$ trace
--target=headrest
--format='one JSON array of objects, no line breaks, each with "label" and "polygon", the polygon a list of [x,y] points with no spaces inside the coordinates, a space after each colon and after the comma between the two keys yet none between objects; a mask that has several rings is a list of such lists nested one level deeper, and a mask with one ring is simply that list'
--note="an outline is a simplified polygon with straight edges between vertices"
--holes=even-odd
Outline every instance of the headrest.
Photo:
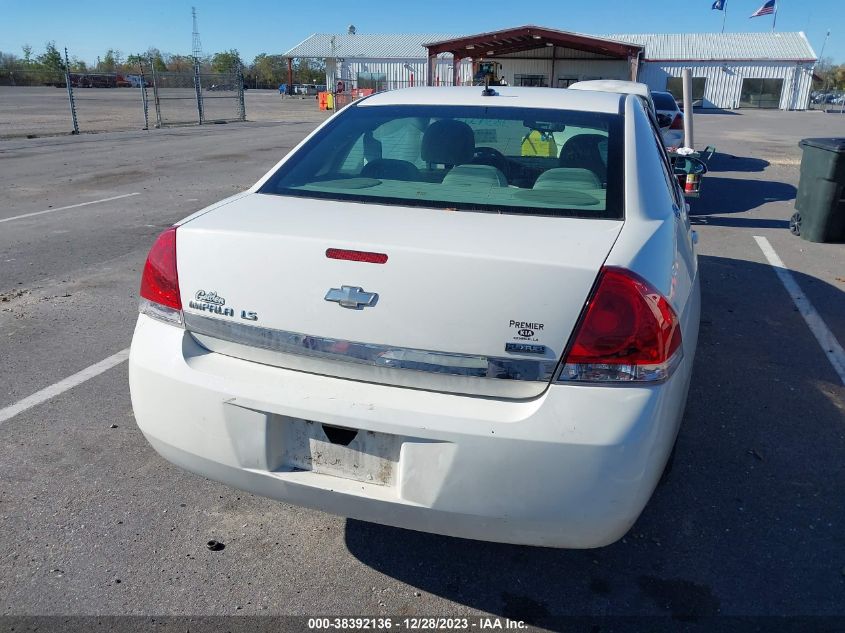
[{"label": "headrest", "polygon": [[583,168],[554,168],[546,171],[538,177],[533,187],[535,190],[542,189],[602,189],[601,183],[595,173],[590,170]]},{"label": "headrest", "polygon": [[562,163],[581,158],[592,158],[599,155],[599,144],[607,142],[607,137],[599,134],[579,134],[568,139],[563,146],[559,158],[562,166],[567,166]]},{"label": "headrest", "polygon": [[447,119],[443,119],[430,124],[423,135],[421,149],[421,159],[428,163],[451,165],[456,165],[467,163],[472,160],[475,149],[474,134],[471,127],[464,122]]},{"label": "headrest", "polygon": [[465,164],[454,167],[443,179],[442,184],[447,185],[453,185],[483,187],[487,188],[494,187],[507,187],[507,182],[506,177],[498,168],[487,165]]},{"label": "headrest", "polygon": [[415,181],[420,180],[420,174],[418,168],[410,162],[402,160],[378,158],[367,163],[361,171],[359,176],[370,178],[405,181]]}]

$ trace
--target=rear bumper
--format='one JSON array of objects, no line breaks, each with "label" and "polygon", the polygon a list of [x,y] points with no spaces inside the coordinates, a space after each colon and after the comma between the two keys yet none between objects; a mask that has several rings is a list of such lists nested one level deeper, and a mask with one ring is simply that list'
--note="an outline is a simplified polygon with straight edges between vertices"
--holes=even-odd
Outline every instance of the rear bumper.
[{"label": "rear bumper", "polygon": [[[185,331],[141,315],[137,324],[128,363],[132,401],[137,423],[155,449],[168,460],[191,471],[263,496],[358,519],[465,538],[556,547],[583,548],[603,546],[621,538],[643,510],[662,472],[678,430],[688,388],[691,358],[685,358],[668,382],[650,387],[601,387],[553,384],[541,397],[520,401],[505,401],[363,383],[277,368],[207,352]],[[393,475],[383,484],[289,467],[289,431],[305,420],[398,437]]]}]

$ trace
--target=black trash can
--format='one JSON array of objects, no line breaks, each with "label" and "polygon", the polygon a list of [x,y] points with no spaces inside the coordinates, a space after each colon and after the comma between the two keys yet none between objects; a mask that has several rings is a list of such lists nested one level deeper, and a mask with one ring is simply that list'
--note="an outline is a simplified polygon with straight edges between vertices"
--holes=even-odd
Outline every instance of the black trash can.
[{"label": "black trash can", "polygon": [[799,212],[794,218],[798,225],[794,232],[798,232],[802,238],[812,242],[845,242],[845,138],[810,138],[800,141],[799,146],[803,151],[800,172],[800,180],[794,208]]}]

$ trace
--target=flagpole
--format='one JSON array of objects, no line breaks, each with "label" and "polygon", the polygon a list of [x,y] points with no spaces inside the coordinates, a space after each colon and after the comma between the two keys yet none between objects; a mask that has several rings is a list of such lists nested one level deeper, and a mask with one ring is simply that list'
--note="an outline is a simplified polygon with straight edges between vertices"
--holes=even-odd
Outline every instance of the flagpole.
[{"label": "flagpole", "polygon": [[774,32],[776,27],[776,22],[778,11],[778,4],[777,0],[776,0],[774,5],[773,20],[772,28],[772,32]]},{"label": "flagpole", "polygon": [[720,32],[724,33],[727,11],[727,3],[726,1],[723,5],[723,18],[722,31]]}]

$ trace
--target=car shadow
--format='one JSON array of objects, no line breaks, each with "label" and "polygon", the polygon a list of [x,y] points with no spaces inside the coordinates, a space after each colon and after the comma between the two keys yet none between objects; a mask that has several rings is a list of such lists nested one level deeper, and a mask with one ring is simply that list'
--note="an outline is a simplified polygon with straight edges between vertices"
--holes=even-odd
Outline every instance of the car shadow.
[{"label": "car shadow", "polygon": [[720,108],[706,107],[695,107],[693,111],[695,115],[720,115],[743,116],[740,112]]},{"label": "car shadow", "polygon": [[708,172],[724,171],[733,172],[762,172],[770,165],[769,161],[762,159],[750,157],[737,156],[724,153],[716,152],[707,163],[708,168]]},{"label": "car shadow", "polygon": [[725,217],[716,215],[691,215],[690,219],[692,225],[701,225],[718,226],[738,228],[773,229],[789,229],[789,220],[760,219],[750,218]]},{"label": "car shadow", "polygon": [[770,202],[786,202],[795,200],[797,190],[793,184],[762,179],[730,178],[708,174],[702,178],[700,198],[690,200],[690,216],[739,213],[751,210]]},{"label": "car shadow", "polygon": [[[571,629],[577,618],[640,617],[656,618],[648,630],[752,630],[727,626],[720,614],[845,615],[841,527],[845,521],[845,449],[841,409],[845,404],[839,380],[770,266],[749,261],[700,256],[703,310],[693,378],[672,472],[655,493],[638,521],[623,539],[607,547],[591,550],[560,550],[471,541],[347,520],[345,545],[358,560],[381,573],[416,588],[476,610],[559,630],[600,630],[593,627]],[[803,288],[814,282],[816,299],[842,305],[842,290],[796,272],[795,279]],[[640,630],[643,622],[636,618],[613,624],[612,630]]]}]

